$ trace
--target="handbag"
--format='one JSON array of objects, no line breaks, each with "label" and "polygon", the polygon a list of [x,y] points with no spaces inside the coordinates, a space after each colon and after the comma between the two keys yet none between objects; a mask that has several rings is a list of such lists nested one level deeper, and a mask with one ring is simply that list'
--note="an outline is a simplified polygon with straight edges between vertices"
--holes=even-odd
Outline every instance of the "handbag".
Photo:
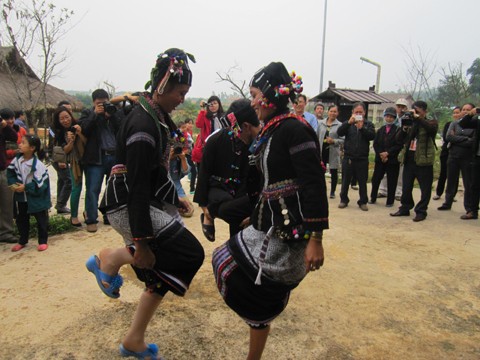
[{"label": "handbag", "polygon": [[53,148],[52,157],[52,161],[54,162],[61,163],[65,163],[67,162],[66,155],[64,149],[60,146],[54,146]]}]

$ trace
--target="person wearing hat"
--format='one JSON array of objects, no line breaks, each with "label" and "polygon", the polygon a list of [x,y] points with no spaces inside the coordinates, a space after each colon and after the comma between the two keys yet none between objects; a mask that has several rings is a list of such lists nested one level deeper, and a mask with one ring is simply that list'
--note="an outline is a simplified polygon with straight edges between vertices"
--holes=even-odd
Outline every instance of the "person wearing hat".
[{"label": "person wearing hat", "polygon": [[233,102],[225,114],[225,118],[230,124],[229,128],[218,130],[211,135],[205,145],[195,194],[193,200],[199,204],[203,211],[201,218],[202,231],[209,241],[215,241],[215,235],[214,218],[220,218],[229,224],[231,237],[241,230],[240,224],[249,217],[253,209],[247,191],[247,178],[249,170],[249,148],[262,127],[248,99],[241,99]]},{"label": "person wearing hat", "polygon": [[[396,118],[394,123],[399,127],[401,126],[401,119],[407,110],[409,105],[408,106],[408,101],[404,98],[400,98],[395,102]],[[397,182],[397,186],[395,192],[395,199],[400,201],[402,193],[402,182],[403,166],[401,163],[400,167]],[[388,186],[387,185],[387,179],[386,174],[381,181],[378,194],[378,198],[382,198],[387,197]]]},{"label": "person wearing hat", "polygon": [[262,187],[258,201],[250,218],[250,226],[240,232],[214,251],[212,259],[217,286],[227,305],[239,315],[250,327],[250,342],[248,359],[260,359],[267,340],[271,321],[277,317],[287,305],[290,293],[303,279],[309,271],[318,270],[323,263],[322,230],[328,228],[328,203],[326,194],[325,173],[321,165],[318,138],[313,130],[303,118],[290,112],[288,108],[289,102],[295,100],[295,92],[302,92],[301,80],[294,73],[290,75],[282,63],[276,62],[260,69],[253,77],[250,83],[251,104],[264,126],[257,139],[252,159],[258,169]]},{"label": "person wearing hat", "polygon": [[373,204],[376,202],[378,190],[380,182],[386,173],[388,186],[386,206],[392,208],[395,198],[395,191],[397,184],[399,169],[398,155],[402,147],[401,143],[397,141],[396,134],[399,128],[395,121],[397,114],[395,108],[389,106],[384,112],[384,124],[376,133],[373,145],[375,152],[375,165],[372,180],[372,186],[370,199],[369,203]]},{"label": "person wearing hat", "polygon": [[192,82],[192,74],[187,61],[194,58],[179,49],[171,48],[159,55],[146,88],[151,86],[151,91],[139,97],[136,104],[122,125],[117,137],[116,157],[117,163],[112,169],[101,204],[100,209],[108,218],[113,228],[123,237],[126,247],[115,249],[103,249],[98,256],[91,256],[86,264],[88,270],[93,273],[102,292],[112,298],[119,298],[122,279],[118,272],[122,265],[131,264],[139,280],[145,283],[146,288],[141,297],[131,325],[120,346],[120,354],[125,357],[158,359],[158,345],[145,343],[144,335],[148,325],[164,296],[169,292],[179,296],[184,296],[193,278],[204,261],[204,251],[197,239],[183,225],[178,208],[188,208],[184,200],[179,198],[169,174],[169,158],[176,127],[169,114],[184,101]]},{"label": "person wearing hat", "polygon": [[[431,196],[433,179],[433,166],[435,159],[436,150],[434,141],[438,128],[438,120],[427,118],[427,103],[423,101],[416,101],[413,105],[412,111],[413,115],[412,123],[406,123],[405,118],[403,119],[401,129],[398,133],[398,139],[404,144],[399,156],[404,166],[401,205],[397,212],[389,214],[392,216],[410,216],[410,210],[414,208],[416,215],[413,219],[414,222],[419,222],[426,219],[428,206]],[[415,179],[417,180],[420,186],[421,194],[421,200],[415,205],[412,193]]]}]

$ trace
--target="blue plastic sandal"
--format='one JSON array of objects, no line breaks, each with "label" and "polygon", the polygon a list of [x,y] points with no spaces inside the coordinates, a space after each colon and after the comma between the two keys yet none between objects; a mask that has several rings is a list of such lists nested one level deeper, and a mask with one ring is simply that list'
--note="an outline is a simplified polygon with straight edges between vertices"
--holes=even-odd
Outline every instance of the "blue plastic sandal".
[{"label": "blue plastic sandal", "polygon": [[124,344],[120,344],[119,348],[120,354],[123,357],[134,357],[138,359],[143,359],[148,358],[151,360],[165,360],[161,357],[157,357],[158,353],[158,346],[155,344],[148,344],[146,350],[142,352],[136,352],[128,350],[122,345]]},{"label": "blue plastic sandal", "polygon": [[[99,266],[100,260],[96,255],[92,255],[86,262],[86,266],[89,271],[95,275],[98,284],[102,292],[109,297],[116,299],[120,297],[119,290],[123,283],[123,278],[119,275],[111,276],[101,271]],[[108,289],[102,282],[109,283]]]}]

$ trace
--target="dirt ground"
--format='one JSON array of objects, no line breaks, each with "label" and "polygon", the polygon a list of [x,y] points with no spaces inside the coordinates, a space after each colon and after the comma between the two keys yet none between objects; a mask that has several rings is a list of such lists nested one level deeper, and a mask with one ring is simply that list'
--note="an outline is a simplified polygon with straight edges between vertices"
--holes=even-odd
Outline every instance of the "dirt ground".
[{"label": "dirt ground", "polygon": [[[337,209],[339,199],[330,200],[330,230],[325,232],[325,265],[320,271],[309,274],[291,296],[289,305],[281,316],[274,321],[263,359],[480,359],[480,221],[461,221],[459,217],[463,212],[463,193],[459,193],[451,211],[441,212],[436,210],[442,201],[431,201],[427,221],[416,223],[407,217],[391,218],[382,198],[366,212],[361,212],[355,204],[359,194],[350,190],[351,200],[348,209]],[[31,239],[28,248],[13,254],[8,244],[0,244],[0,359],[119,359],[118,346],[131,321],[142,287],[130,268],[121,269],[125,282],[118,300],[109,299],[101,293],[93,277],[85,268],[86,259],[105,247],[117,247],[123,244],[120,236],[108,226],[101,224],[96,234],[87,233],[84,226],[80,231],[50,238],[48,251],[42,253],[36,252],[36,239]],[[147,340],[158,344],[162,355],[168,360],[199,359],[245,359],[248,343],[248,328],[224,303],[216,288],[211,269],[212,250],[228,238],[228,230],[224,223],[217,221],[217,241],[211,244],[202,236],[199,218],[200,210],[196,208],[194,216],[185,221],[188,228],[198,237],[205,248],[206,259],[184,299],[168,294],[147,331]]]}]

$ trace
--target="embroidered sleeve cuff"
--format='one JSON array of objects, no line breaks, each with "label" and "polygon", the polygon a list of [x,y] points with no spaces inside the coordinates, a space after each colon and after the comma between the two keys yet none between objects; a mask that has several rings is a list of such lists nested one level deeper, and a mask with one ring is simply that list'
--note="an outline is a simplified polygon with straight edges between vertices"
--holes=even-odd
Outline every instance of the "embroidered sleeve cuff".
[{"label": "embroidered sleeve cuff", "polygon": [[304,218],[303,223],[305,230],[314,231],[320,232],[321,231],[329,228],[329,225],[328,218]]},{"label": "embroidered sleeve cuff", "polygon": [[135,242],[136,241],[147,240],[151,240],[155,238],[152,236],[148,236],[146,237],[141,237],[133,238],[131,239]]}]

